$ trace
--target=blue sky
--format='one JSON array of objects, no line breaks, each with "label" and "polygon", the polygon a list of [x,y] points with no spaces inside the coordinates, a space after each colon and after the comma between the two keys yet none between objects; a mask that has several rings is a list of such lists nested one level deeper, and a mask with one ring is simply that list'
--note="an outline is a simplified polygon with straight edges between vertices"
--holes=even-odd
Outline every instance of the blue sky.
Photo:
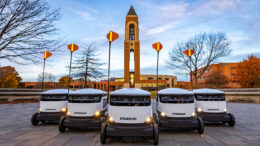
[{"label": "blue sky", "polygon": [[[62,19],[57,24],[60,33],[66,40],[68,44],[72,42],[79,45],[84,44],[88,44],[94,42],[100,58],[106,63],[108,58],[108,43],[106,39],[106,35],[110,29],[119,33],[119,39],[112,43],[111,70],[112,76],[119,77],[123,77],[123,49],[125,22],[125,17],[131,5],[133,5],[139,18],[139,34],[141,54],[141,58],[140,62],[141,68],[141,74],[156,74],[156,53],[151,46],[154,42],[160,41],[164,47],[160,54],[160,67],[159,74],[177,75],[178,80],[186,80],[186,75],[178,74],[179,71],[173,69],[167,66],[166,62],[168,58],[168,51],[173,48],[177,41],[186,40],[198,33],[209,32],[224,32],[231,41],[231,45],[232,51],[231,55],[220,59],[219,62],[238,62],[244,59],[250,54],[260,55],[260,1],[258,0],[162,0],[70,0],[47,0],[55,8],[61,8]],[[54,54],[48,61],[46,67],[46,72],[52,73],[58,78],[69,73],[65,66],[69,64],[69,52],[66,45],[64,47],[64,55],[58,55]],[[36,81],[38,75],[42,69],[42,65],[30,65],[22,66],[6,62],[3,64],[15,66],[22,77],[24,81]],[[106,73],[107,64],[104,64],[103,68]]]}]

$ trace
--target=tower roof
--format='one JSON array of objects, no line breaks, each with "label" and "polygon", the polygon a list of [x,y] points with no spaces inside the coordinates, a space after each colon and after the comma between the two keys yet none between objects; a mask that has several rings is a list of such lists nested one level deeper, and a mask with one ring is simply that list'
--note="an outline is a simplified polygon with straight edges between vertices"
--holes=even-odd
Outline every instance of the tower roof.
[{"label": "tower roof", "polygon": [[136,13],[132,5],[131,6],[127,15],[136,15]]}]

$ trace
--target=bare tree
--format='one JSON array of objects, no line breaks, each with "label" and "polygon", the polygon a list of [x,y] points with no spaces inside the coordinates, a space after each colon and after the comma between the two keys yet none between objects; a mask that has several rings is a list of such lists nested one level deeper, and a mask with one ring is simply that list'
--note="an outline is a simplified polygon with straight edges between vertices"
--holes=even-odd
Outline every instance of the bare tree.
[{"label": "bare tree", "polygon": [[[224,33],[218,32],[220,33],[205,33],[196,35],[192,38],[186,41],[178,42],[176,46],[168,52],[169,54],[168,64],[175,69],[179,69],[184,70],[191,72],[194,79],[195,84],[195,88],[197,88],[197,82],[198,78],[200,78],[212,63],[216,63],[221,57],[224,57],[230,54],[231,50],[229,46],[230,46],[230,42]],[[194,50],[194,53],[191,58],[191,66],[190,63],[190,59],[184,53],[185,50],[189,49],[189,48]],[[201,72],[197,72],[199,68],[203,68]]]},{"label": "bare tree", "polygon": [[57,37],[57,31],[54,22],[60,19],[60,13],[59,9],[52,9],[50,5],[46,2],[42,0],[1,0],[0,3],[0,59],[5,59],[19,64],[34,63],[40,62],[40,56],[46,50],[53,51],[60,47],[61,39]]},{"label": "bare tree", "polygon": [[[49,73],[46,72],[45,74],[44,72],[44,88],[50,88],[51,86],[52,83],[54,87],[55,82],[56,78],[53,74]],[[41,72],[38,76],[37,81],[38,81],[37,86],[37,88],[41,88],[42,80],[43,77],[41,76],[43,75]]]},{"label": "bare tree", "polygon": [[[45,72],[44,75],[44,81],[49,82],[53,82],[57,79],[56,78],[53,74]],[[38,80],[37,78],[38,82],[40,82],[42,81],[42,74],[41,72],[38,76]]]},{"label": "bare tree", "polygon": [[228,76],[226,76],[221,72],[223,71],[218,70],[216,71],[215,71],[208,75],[205,84],[206,82],[206,86],[213,88],[221,88],[225,86],[225,85],[229,83],[229,81],[227,77]]},{"label": "bare tree", "polygon": [[97,56],[96,49],[93,43],[92,43],[89,45],[81,46],[82,49],[83,47],[83,51],[79,53],[79,55],[72,65],[72,76],[78,78],[76,79],[84,78],[85,83],[83,87],[87,87],[87,81],[91,79],[96,79],[104,76],[100,67],[103,64]]}]

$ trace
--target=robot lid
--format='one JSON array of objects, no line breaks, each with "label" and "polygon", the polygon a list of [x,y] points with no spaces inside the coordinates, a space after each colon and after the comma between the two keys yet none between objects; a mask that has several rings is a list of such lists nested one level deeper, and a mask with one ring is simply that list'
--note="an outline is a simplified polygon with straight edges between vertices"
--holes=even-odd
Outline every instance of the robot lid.
[{"label": "robot lid", "polygon": [[158,93],[158,95],[193,95],[193,92],[183,89],[179,88],[165,88],[167,89],[160,90]]},{"label": "robot lid", "polygon": [[124,88],[122,89],[116,90],[110,93],[110,95],[119,95],[134,96],[138,96],[136,95],[141,96],[149,96],[152,94],[147,91],[141,89],[135,88]]},{"label": "robot lid", "polygon": [[[41,93],[41,95],[45,95],[56,94],[54,95],[59,94],[68,94],[68,89],[50,89],[52,90],[48,90]],[[70,92],[71,92],[71,91],[70,90]]]},{"label": "robot lid", "polygon": [[193,93],[196,94],[225,94],[225,92],[215,89],[203,88],[201,89],[197,89],[193,90]]},{"label": "robot lid", "polygon": [[88,88],[84,88],[86,89],[80,89],[69,93],[69,95],[103,95],[108,94],[106,92],[98,89]]}]

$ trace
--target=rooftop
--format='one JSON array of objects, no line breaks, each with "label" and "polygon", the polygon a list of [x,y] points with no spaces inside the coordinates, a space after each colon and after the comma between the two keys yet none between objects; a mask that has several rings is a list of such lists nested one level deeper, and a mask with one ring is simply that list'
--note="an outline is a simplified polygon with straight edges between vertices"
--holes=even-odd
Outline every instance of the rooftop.
[{"label": "rooftop", "polygon": [[136,13],[132,5],[131,6],[127,15],[136,15]]}]

